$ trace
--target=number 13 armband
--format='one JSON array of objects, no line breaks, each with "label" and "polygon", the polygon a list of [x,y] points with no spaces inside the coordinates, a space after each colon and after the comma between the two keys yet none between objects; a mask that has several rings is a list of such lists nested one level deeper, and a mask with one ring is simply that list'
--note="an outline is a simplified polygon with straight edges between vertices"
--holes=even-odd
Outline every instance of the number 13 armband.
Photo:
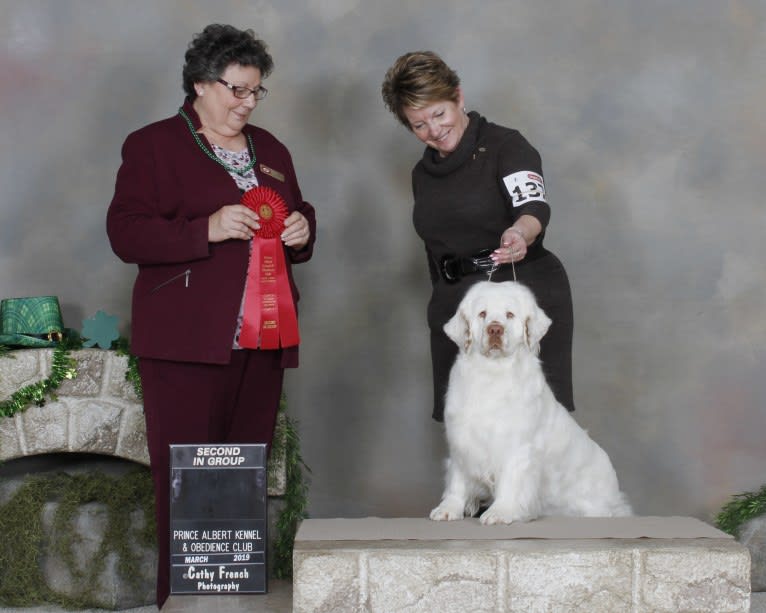
[{"label": "number 13 armband", "polygon": [[531,171],[519,171],[503,177],[503,181],[510,195],[513,206],[516,207],[523,205],[530,201],[538,201],[547,202],[543,177],[538,173]]}]

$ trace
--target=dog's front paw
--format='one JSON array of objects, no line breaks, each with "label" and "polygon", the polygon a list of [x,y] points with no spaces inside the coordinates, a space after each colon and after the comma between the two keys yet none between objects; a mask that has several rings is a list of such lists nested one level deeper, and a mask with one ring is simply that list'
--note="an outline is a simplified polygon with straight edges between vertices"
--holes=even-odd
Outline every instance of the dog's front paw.
[{"label": "dog's front paw", "polygon": [[463,519],[463,508],[442,503],[431,511],[430,516],[430,520],[443,521],[459,520]]},{"label": "dog's front paw", "polygon": [[501,508],[495,505],[492,505],[481,515],[479,519],[481,523],[485,525],[504,524],[510,524],[514,522],[527,521],[531,518],[510,510]]}]

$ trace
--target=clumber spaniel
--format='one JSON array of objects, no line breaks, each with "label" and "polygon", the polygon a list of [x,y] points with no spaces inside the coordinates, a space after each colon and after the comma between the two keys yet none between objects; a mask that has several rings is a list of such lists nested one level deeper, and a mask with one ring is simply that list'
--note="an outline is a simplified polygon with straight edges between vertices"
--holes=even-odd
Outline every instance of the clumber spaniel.
[{"label": "clumber spaniel", "polygon": [[616,474],[607,455],[574,420],[555,398],[546,381],[538,357],[539,343],[552,322],[537,304],[531,291],[518,282],[479,282],[468,291],[454,316],[444,327],[445,332],[461,348],[451,371],[446,399],[445,422],[449,454],[446,483],[442,501],[429,515],[433,520],[454,520],[476,514],[480,501],[492,499],[492,503],[479,519],[484,525],[531,520],[543,515],[622,516],[631,514],[630,506],[619,488]]}]

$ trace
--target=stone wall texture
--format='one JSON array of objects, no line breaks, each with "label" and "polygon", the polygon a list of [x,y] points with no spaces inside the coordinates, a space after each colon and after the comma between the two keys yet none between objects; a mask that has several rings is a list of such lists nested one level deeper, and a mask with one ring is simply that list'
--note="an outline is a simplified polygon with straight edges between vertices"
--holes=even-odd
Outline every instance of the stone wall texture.
[{"label": "stone wall texture", "polygon": [[[42,407],[32,406],[9,418],[0,418],[0,462],[25,456],[61,452],[78,452],[98,454],[118,457],[148,466],[149,462],[142,405],[135,392],[131,383],[126,380],[127,358],[114,352],[95,349],[84,349],[70,353],[76,361],[77,377],[63,381],[53,398],[48,399]],[[14,351],[0,359],[0,400],[5,400],[20,388],[46,378],[50,375],[53,349]]]},{"label": "stone wall texture", "polygon": [[297,542],[294,549],[293,613],[351,612],[356,613],[494,613],[502,611],[524,613],[748,613],[750,606],[750,567],[747,549],[730,539],[646,539],[528,540],[496,541],[439,541]]}]

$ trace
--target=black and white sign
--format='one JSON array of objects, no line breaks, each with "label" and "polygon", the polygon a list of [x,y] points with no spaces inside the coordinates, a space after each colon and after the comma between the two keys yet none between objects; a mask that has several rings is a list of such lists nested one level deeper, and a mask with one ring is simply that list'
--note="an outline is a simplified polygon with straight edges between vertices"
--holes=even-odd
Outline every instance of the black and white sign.
[{"label": "black and white sign", "polygon": [[267,593],[266,551],[267,509],[267,485],[266,444],[247,445],[171,445],[170,508],[171,594],[188,594]]}]

